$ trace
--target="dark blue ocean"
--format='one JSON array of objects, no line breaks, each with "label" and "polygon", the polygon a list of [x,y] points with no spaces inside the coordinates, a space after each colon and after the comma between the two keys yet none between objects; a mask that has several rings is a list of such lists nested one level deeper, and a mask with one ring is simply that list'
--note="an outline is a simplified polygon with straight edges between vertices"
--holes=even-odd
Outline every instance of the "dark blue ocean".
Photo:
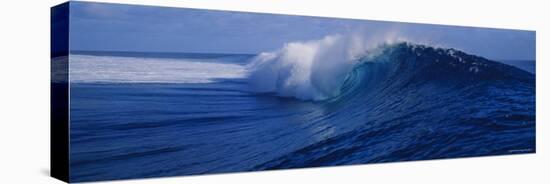
[{"label": "dark blue ocean", "polygon": [[315,79],[304,83],[314,87],[302,88],[288,84],[289,80],[274,82],[276,88],[270,85],[263,91],[251,90],[251,83],[270,84],[269,76],[293,75],[294,69],[261,72],[250,75],[251,62],[258,55],[94,52],[72,52],[70,58],[70,175],[71,181],[86,181],[203,174],[357,164],[527,153],[535,153],[535,61],[493,61],[451,49],[444,49],[403,43],[386,47],[374,56],[357,58],[359,62],[347,71],[334,92],[316,86],[331,86],[332,84],[316,85]]}]

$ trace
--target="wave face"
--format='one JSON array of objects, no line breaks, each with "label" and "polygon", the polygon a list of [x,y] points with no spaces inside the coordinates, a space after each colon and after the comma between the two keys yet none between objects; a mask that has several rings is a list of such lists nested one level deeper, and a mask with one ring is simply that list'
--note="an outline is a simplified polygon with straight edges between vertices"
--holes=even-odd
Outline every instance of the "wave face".
[{"label": "wave face", "polygon": [[407,43],[383,45],[373,54],[369,54],[360,58],[341,83],[333,86],[340,89],[338,94],[317,103],[332,110],[322,121],[349,122],[359,126],[355,129],[294,151],[286,155],[257,166],[254,170],[266,170],[273,169],[398,161],[504,154],[509,154],[519,147],[527,149],[518,152],[534,152],[535,110],[535,75],[521,69],[452,49],[445,49]]},{"label": "wave face", "polygon": [[377,53],[360,58],[359,62],[351,72],[347,74],[346,80],[339,86],[343,94],[334,98],[341,100],[347,98],[351,95],[364,94],[373,92],[378,93],[395,93],[407,89],[413,90],[428,86],[436,87],[432,93],[436,94],[438,88],[445,87],[450,87],[458,89],[470,87],[474,86],[478,87],[483,84],[492,86],[504,82],[511,84],[518,83],[527,86],[534,87],[535,76],[532,74],[514,67],[472,55],[453,49],[434,48],[432,47],[407,43],[394,44],[382,46]]}]

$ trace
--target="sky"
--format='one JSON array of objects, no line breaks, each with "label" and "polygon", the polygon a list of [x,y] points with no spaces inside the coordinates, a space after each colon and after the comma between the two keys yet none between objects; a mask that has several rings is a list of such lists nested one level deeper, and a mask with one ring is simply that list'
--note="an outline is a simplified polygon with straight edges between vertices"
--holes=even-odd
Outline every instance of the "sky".
[{"label": "sky", "polygon": [[535,59],[535,31],[530,31],[451,26],[345,19],[238,12],[145,6],[81,2],[71,2],[70,34],[70,42],[71,50],[90,51],[171,52],[228,53],[247,53],[251,54],[276,50],[286,43],[298,41],[318,40],[328,35],[362,35],[366,41],[378,42],[386,40],[400,39],[418,43],[441,47],[450,47],[491,59],[502,60]]}]

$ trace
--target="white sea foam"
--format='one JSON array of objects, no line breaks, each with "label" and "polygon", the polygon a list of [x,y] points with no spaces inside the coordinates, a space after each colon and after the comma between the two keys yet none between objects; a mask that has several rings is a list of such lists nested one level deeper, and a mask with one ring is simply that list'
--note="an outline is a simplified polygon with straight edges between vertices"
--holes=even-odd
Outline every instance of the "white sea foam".
[{"label": "white sea foam", "polygon": [[70,81],[73,83],[92,83],[96,82],[107,83],[206,83],[213,82],[217,79],[240,78],[245,77],[246,72],[244,66],[236,64],[217,62],[205,59],[178,59],[156,58],[145,58],[131,57],[109,56],[75,55],[70,55]]},{"label": "white sea foam", "polygon": [[[340,89],[348,75],[358,62],[358,58],[369,54],[375,54],[380,44],[394,42],[386,37],[367,39],[361,36],[355,35],[348,36],[336,35],[330,35],[318,40],[299,42],[293,42],[285,44],[281,49],[271,52],[264,52],[255,57],[248,66],[249,73],[248,77],[249,83],[253,91],[258,92],[273,92],[280,96],[291,97],[306,100],[323,100],[340,94]],[[366,52],[371,49],[374,52]]]}]

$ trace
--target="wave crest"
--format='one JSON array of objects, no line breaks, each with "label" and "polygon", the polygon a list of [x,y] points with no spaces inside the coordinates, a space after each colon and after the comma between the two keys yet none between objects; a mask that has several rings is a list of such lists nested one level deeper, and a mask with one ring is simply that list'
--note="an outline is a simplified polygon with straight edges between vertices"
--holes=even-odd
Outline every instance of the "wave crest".
[{"label": "wave crest", "polygon": [[248,77],[249,83],[253,91],[258,92],[273,92],[280,96],[289,97],[293,97],[304,100],[322,100],[339,95],[341,92],[341,87],[350,72],[358,62],[357,58],[364,49],[363,45],[360,38],[355,36],[330,35],[319,40],[300,42],[293,42],[285,44],[283,48],[273,52],[264,52],[255,57],[247,67],[250,72]]},{"label": "wave crest", "polygon": [[[331,35],[319,40],[303,42],[293,42],[276,51],[262,53],[253,58],[247,69],[248,74],[247,79],[252,91],[262,93],[274,93],[279,96],[298,98],[296,99],[318,101],[358,92],[362,93],[370,90],[383,81],[386,88],[399,90],[398,85],[406,86],[414,83],[465,84],[473,81],[494,80],[509,80],[530,81],[534,76],[529,73],[511,66],[452,49],[437,48],[408,42],[376,42],[377,44],[352,36]],[[361,91],[349,91],[354,89],[361,89]],[[367,48],[366,43],[370,43]]]}]

